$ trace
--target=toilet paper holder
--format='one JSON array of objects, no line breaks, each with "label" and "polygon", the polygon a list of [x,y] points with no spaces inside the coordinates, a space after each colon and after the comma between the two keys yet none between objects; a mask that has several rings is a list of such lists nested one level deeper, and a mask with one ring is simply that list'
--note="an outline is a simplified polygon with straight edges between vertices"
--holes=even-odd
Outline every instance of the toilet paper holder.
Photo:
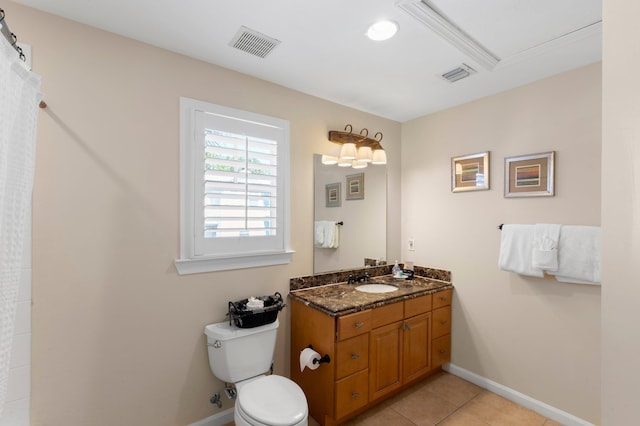
[{"label": "toilet paper holder", "polygon": [[[319,359],[314,358],[313,361],[312,359],[313,364],[330,363],[330,358],[328,354],[326,354]],[[310,343],[307,347],[313,350],[313,347]]]}]

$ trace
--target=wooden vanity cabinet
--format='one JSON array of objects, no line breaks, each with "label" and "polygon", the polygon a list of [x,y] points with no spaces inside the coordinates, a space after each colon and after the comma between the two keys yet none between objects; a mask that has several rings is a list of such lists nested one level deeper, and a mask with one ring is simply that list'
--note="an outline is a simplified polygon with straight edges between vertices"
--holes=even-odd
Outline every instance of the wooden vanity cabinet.
[{"label": "wooden vanity cabinet", "polygon": [[[295,299],[290,299],[291,317],[291,378],[301,386],[308,400],[310,415],[322,425],[336,425],[361,412],[411,383],[438,369],[450,354],[450,329],[450,303],[451,291],[447,289],[449,304],[439,298],[441,292],[422,296],[343,316],[332,317]],[[322,355],[328,354],[331,360],[330,364],[322,364],[315,370],[306,369],[300,373],[299,352],[310,344]],[[436,314],[439,326],[435,325]],[[439,334],[434,341],[434,332]],[[436,309],[444,309],[435,314]]]}]

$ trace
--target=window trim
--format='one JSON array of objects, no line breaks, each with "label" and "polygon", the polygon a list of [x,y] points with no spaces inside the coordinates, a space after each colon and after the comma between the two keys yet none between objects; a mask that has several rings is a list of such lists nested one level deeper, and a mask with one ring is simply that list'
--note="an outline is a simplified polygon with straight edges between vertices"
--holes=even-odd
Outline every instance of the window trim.
[{"label": "window trim", "polygon": [[[174,261],[179,275],[277,265],[290,263],[294,251],[290,247],[290,159],[289,122],[286,120],[245,111],[180,96],[180,258]],[[274,124],[282,127],[284,131],[284,139],[278,153],[279,174],[282,174],[284,193],[278,196],[278,202],[283,202],[283,249],[251,252],[240,254],[228,254],[196,256],[194,250],[195,238],[194,205],[195,200],[194,181],[197,171],[197,159],[195,158],[194,133],[196,110],[210,112],[250,121]]]}]

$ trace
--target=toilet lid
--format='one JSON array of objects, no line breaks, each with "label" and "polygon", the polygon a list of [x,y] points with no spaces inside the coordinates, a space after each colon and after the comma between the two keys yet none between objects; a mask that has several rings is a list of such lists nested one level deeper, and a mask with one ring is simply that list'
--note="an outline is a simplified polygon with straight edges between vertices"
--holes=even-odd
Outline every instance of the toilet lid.
[{"label": "toilet lid", "polygon": [[245,414],[261,423],[276,426],[284,426],[297,424],[307,416],[307,401],[302,389],[295,383],[287,378],[275,375],[269,375],[246,384],[238,393],[237,403]]}]

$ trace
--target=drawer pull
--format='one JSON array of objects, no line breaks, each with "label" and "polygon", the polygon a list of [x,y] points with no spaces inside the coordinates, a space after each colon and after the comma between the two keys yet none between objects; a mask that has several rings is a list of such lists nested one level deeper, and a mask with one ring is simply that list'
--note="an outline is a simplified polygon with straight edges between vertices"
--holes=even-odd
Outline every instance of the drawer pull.
[{"label": "drawer pull", "polygon": [[351,395],[352,399],[353,397],[354,399],[359,397],[360,395],[360,394],[356,392],[352,392]]},{"label": "drawer pull", "polygon": [[439,349],[439,354],[443,355],[447,353],[447,350],[441,349],[440,351]]},{"label": "drawer pull", "polygon": [[445,325],[449,322],[445,320],[441,320],[443,321],[440,321],[441,326],[442,325]]},{"label": "drawer pull", "polygon": [[443,301],[443,302],[448,300],[449,299],[445,296],[440,296],[440,300]]},{"label": "drawer pull", "polygon": [[358,359],[359,357],[359,355],[357,354],[352,354],[351,357],[351,359]]},{"label": "drawer pull", "polygon": [[364,326],[364,323],[362,322],[357,322],[359,323],[355,323],[355,328],[358,329]]}]

